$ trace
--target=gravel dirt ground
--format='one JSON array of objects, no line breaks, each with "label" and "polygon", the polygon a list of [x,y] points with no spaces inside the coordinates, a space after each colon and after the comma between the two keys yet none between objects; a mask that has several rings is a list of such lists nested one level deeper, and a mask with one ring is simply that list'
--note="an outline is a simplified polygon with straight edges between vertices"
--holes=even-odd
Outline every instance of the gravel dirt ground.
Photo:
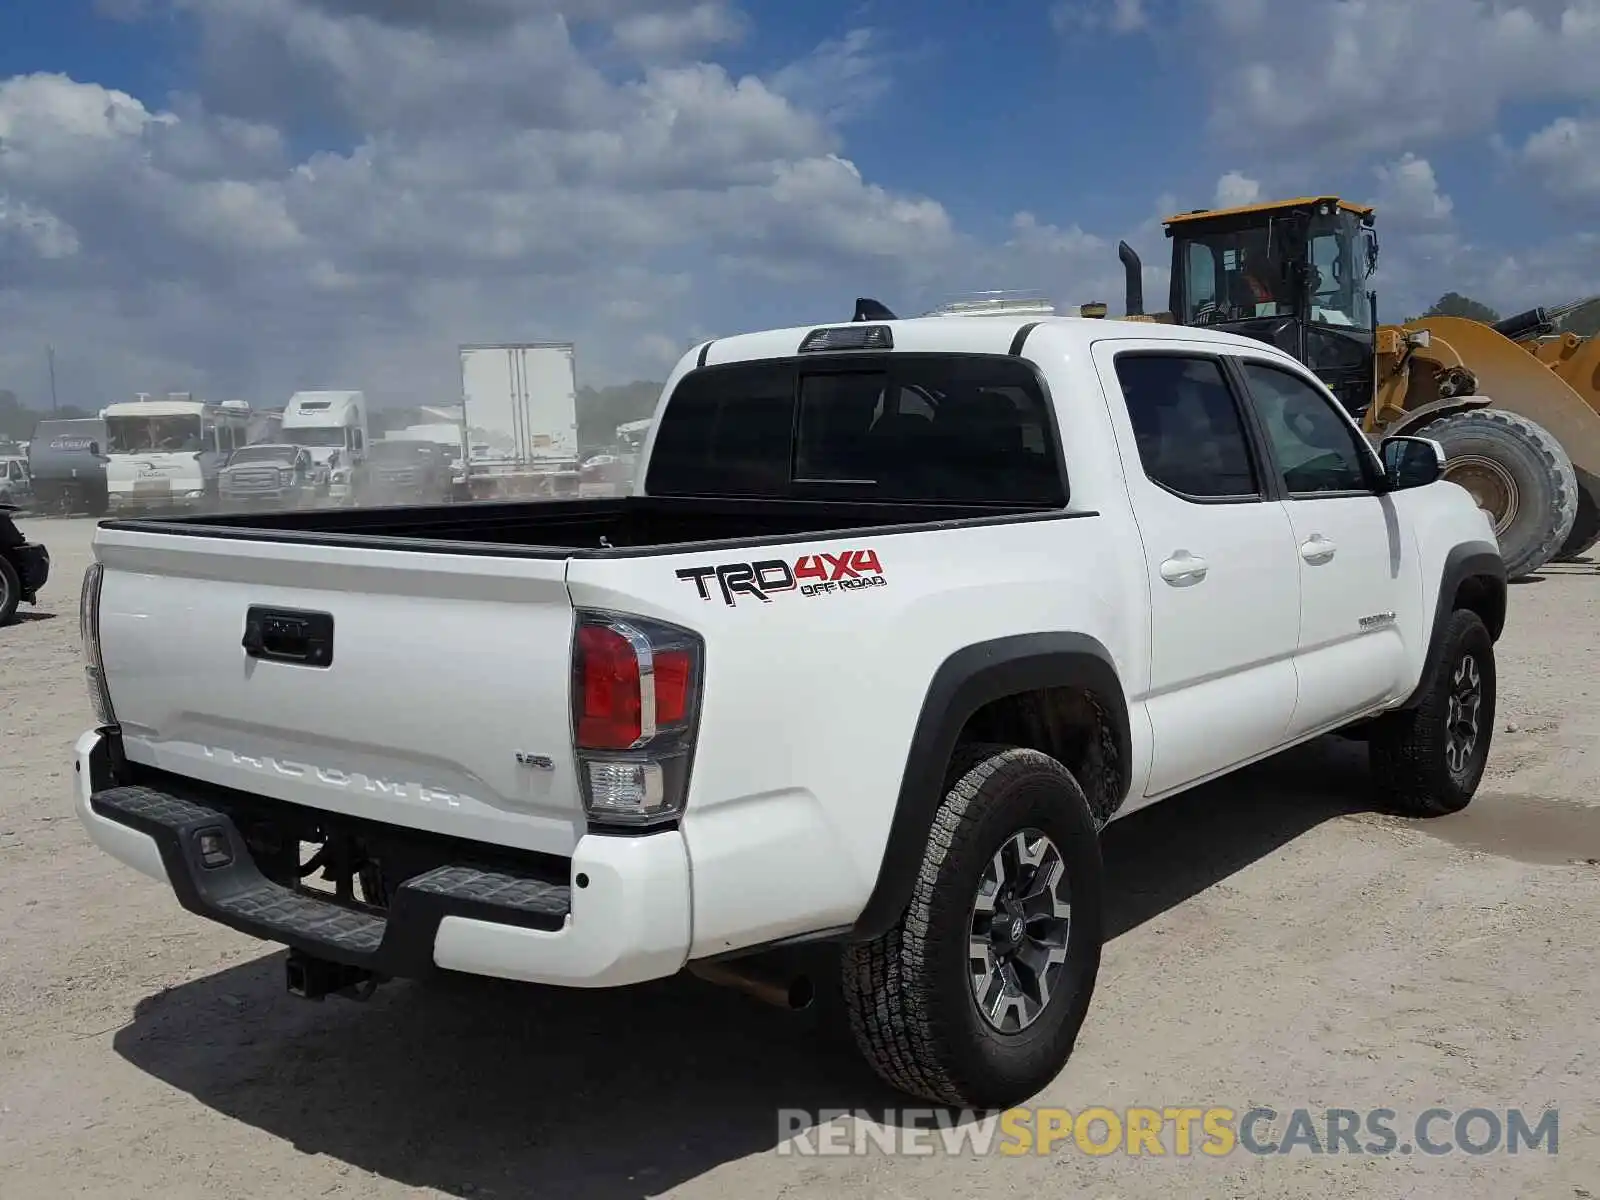
[{"label": "gravel dirt ground", "polygon": [[1358,1155],[1088,1156],[1069,1139],[1048,1154],[810,1157],[779,1155],[779,1109],[899,1107],[814,1014],[789,1015],[690,979],[592,995],[475,982],[385,986],[368,1004],[299,1002],[285,994],[281,952],[185,914],[166,890],[97,852],[70,816],[68,746],[90,720],[77,651],[76,602],[93,523],[31,519],[22,528],[51,547],[55,569],[42,603],[0,634],[0,1198],[284,1196],[713,1197],[1424,1197],[1600,1197],[1600,971],[1595,940],[1600,903],[1600,567],[1585,563],[1553,567],[1515,589],[1500,655],[1501,705],[1489,776],[1467,813],[1426,823],[1389,820],[1365,810],[1362,749],[1340,741],[1308,747],[1115,824],[1106,836],[1113,922],[1094,1005],[1072,1064],[1037,1101],[1078,1111],[1089,1106],[1394,1109],[1402,1136],[1426,1108],[1559,1111],[1559,1152]]}]

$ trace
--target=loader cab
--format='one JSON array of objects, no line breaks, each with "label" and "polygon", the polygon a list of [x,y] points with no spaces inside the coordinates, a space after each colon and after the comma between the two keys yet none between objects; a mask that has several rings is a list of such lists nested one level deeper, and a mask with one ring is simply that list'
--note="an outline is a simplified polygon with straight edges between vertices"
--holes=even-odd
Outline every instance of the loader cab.
[{"label": "loader cab", "polygon": [[1378,256],[1372,209],[1330,197],[1300,199],[1224,210],[1201,210],[1168,218],[1164,224],[1172,244],[1170,311],[1179,324],[1225,329],[1276,345],[1309,366],[1357,417],[1371,404],[1374,384],[1375,295],[1367,286]]}]

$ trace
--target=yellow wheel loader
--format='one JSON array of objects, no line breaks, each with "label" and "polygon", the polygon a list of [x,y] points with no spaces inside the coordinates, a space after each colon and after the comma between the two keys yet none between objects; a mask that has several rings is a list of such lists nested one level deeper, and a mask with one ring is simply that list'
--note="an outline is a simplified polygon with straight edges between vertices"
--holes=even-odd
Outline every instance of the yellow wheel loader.
[{"label": "yellow wheel loader", "polygon": [[1329,196],[1179,214],[1163,222],[1172,245],[1169,311],[1145,314],[1140,258],[1124,241],[1118,248],[1126,273],[1126,313],[1133,319],[1223,328],[1273,344],[1305,363],[1361,422],[1370,438],[1410,433],[1439,441],[1446,452],[1445,476],[1470,492],[1492,521],[1512,578],[1530,575],[1552,559],[1577,557],[1600,540],[1600,340],[1555,333],[1561,317],[1591,301],[1531,310],[1491,324],[1458,317],[1432,316],[1400,324],[1378,324],[1375,292],[1368,289],[1379,251],[1373,208]]}]

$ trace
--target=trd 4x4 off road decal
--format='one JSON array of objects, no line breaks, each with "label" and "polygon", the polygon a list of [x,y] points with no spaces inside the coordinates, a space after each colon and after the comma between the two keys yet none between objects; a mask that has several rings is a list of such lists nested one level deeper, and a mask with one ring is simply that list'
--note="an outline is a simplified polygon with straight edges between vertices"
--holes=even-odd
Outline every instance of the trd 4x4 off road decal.
[{"label": "trd 4x4 off road decal", "polygon": [[676,571],[677,578],[694,584],[701,599],[711,600],[713,580],[725,604],[733,607],[741,594],[769,604],[775,595],[797,591],[804,596],[834,594],[887,585],[876,551],[868,549],[804,555],[793,563],[780,559],[684,568]]}]

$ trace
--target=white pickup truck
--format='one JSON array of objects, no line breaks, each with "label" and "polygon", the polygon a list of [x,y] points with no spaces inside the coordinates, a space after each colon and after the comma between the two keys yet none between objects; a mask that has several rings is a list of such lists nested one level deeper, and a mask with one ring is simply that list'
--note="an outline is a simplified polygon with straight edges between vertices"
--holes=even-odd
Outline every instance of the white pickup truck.
[{"label": "white pickup truck", "polygon": [[1040,1090],[1067,1062],[1090,1003],[1103,941],[1100,833],[1106,822],[1323,733],[1362,729],[1376,787],[1394,811],[1420,816],[1461,809],[1475,793],[1490,745],[1506,577],[1489,521],[1461,488],[1440,480],[1436,443],[1394,438],[1375,451],[1321,383],[1284,353],[1235,335],[1139,322],[1007,315],[870,320],[866,304],[853,322],[727,337],[690,350],[666,383],[632,497],[113,521],[99,526],[81,600],[86,669],[99,724],[76,744],[76,814],[100,848],[170,887],[189,912],[287,947],[290,989],[313,998],[444,970],[571,987],[619,986],[689,971],[770,994],[775,947],[835,942],[845,1003],[862,1054],[898,1089],[941,1103],[1006,1107]]}]

